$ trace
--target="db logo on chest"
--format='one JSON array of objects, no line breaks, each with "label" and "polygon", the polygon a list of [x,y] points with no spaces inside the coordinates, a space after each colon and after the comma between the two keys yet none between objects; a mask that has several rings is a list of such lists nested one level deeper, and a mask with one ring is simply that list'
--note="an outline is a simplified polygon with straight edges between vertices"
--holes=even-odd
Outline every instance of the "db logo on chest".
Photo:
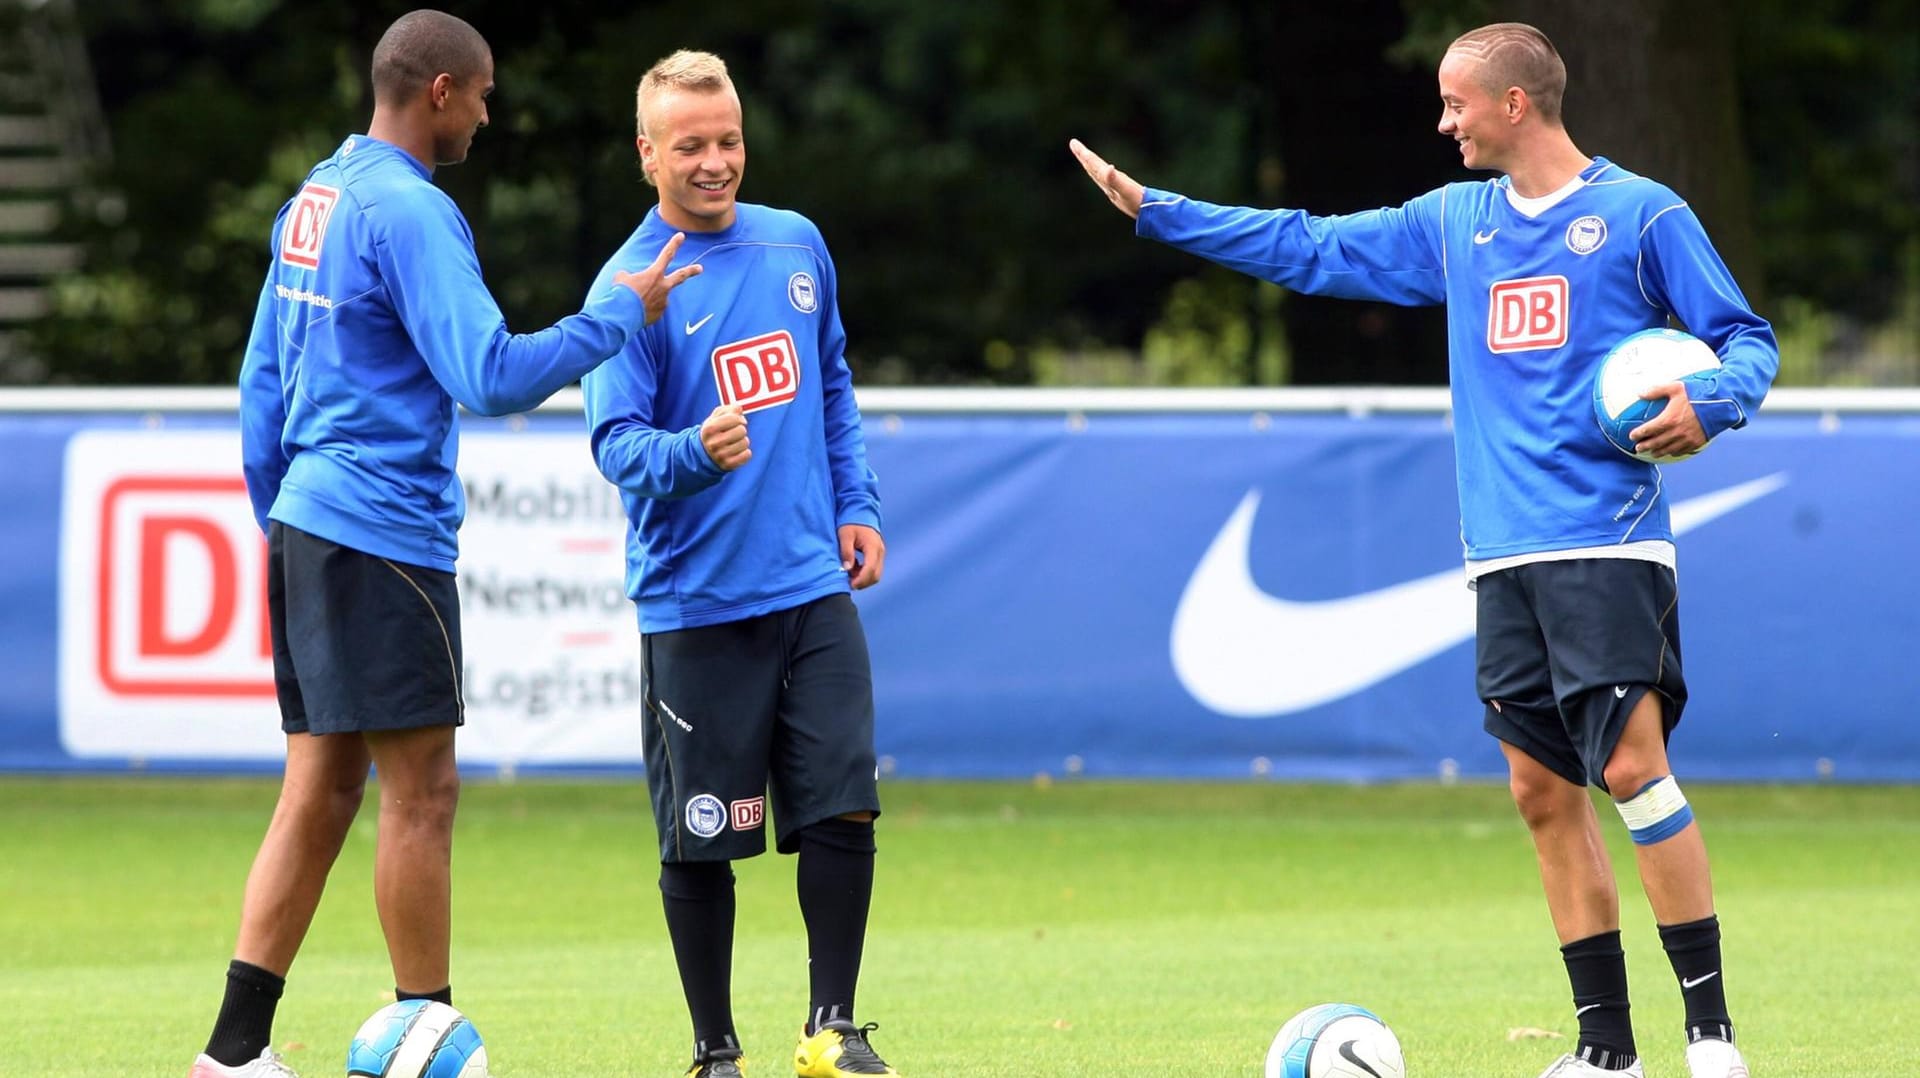
[{"label": "db logo on chest", "polygon": [[1487,343],[1489,351],[1496,353],[1558,348],[1568,340],[1568,279],[1558,275],[1496,282],[1490,289]]},{"label": "db logo on chest", "polygon": [[738,405],[749,412],[789,402],[797,393],[801,376],[794,340],[786,330],[775,332],[724,345],[712,352],[713,368],[721,402],[727,405]]}]

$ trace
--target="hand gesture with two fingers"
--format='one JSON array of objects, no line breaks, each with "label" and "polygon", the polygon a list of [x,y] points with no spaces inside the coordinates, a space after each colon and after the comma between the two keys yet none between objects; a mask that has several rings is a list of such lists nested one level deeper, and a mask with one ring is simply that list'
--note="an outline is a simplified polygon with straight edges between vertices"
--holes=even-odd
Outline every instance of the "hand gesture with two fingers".
[{"label": "hand gesture with two fingers", "polygon": [[664,314],[668,295],[674,288],[702,272],[702,267],[697,264],[685,266],[670,273],[666,269],[685,238],[684,233],[676,233],[664,246],[658,257],[644,270],[638,273],[622,270],[614,273],[614,283],[630,288],[642,299],[645,310],[645,324],[652,324]]}]

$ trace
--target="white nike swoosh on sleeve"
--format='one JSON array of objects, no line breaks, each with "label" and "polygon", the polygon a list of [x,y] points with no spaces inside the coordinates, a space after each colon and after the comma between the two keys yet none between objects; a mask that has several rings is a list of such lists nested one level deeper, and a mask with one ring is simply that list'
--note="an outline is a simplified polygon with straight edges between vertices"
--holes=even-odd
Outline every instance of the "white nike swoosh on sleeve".
[{"label": "white nike swoosh on sleeve", "polygon": [[[1267,594],[1253,581],[1249,563],[1252,527],[1261,498],[1258,489],[1249,490],[1202,557],[1176,607],[1170,639],[1171,659],[1181,683],[1200,704],[1229,717],[1264,718],[1305,710],[1353,694],[1470,639],[1475,627],[1475,600],[1457,567],[1381,589],[1331,600],[1294,601]],[[1676,536],[1780,489],[1788,480],[1783,472],[1676,503],[1670,513]]]}]

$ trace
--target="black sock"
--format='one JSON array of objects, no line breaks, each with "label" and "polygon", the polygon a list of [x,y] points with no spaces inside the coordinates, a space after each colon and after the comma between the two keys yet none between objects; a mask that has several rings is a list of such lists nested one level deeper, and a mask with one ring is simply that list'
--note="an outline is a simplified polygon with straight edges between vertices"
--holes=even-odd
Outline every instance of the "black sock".
[{"label": "black sock", "polygon": [[1717,915],[1702,920],[1659,928],[1660,937],[1681,988],[1684,1002],[1689,1043],[1705,1038],[1718,1038],[1733,1042],[1733,1030],[1726,1003],[1721,966],[1721,938]]},{"label": "black sock", "polygon": [[1602,1069],[1621,1070],[1629,1066],[1638,1058],[1630,1020],[1627,972],[1618,929],[1566,944],[1561,949],[1570,980],[1580,1031],[1575,1057]]},{"label": "black sock", "polygon": [[730,1033],[711,1040],[695,1040],[694,1059],[695,1063],[721,1060],[738,1060],[742,1058],[743,1052],[736,1037]]},{"label": "black sock", "polygon": [[223,1002],[204,1053],[225,1066],[238,1066],[259,1057],[270,1043],[272,1025],[277,1007],[285,986],[285,979],[267,970],[235,959],[229,965]]},{"label": "black sock", "polygon": [[395,1001],[404,1001],[414,999],[423,999],[451,1005],[451,990],[449,985],[434,991],[425,993],[410,993],[402,990],[396,986],[395,991]]},{"label": "black sock", "polygon": [[808,1036],[814,1033],[830,1022],[852,1023],[851,1003],[843,1004],[817,1005],[813,1008],[805,1027]]},{"label": "black sock", "polygon": [[728,862],[663,863],[660,880],[666,921],[694,1031],[696,1060],[702,1051],[727,1044],[737,1049],[730,998],[730,986],[735,914],[734,877]]},{"label": "black sock", "polygon": [[875,851],[873,822],[831,818],[804,828],[799,834],[797,877],[798,900],[808,933],[811,1005],[806,1030],[810,1035],[827,1020],[851,1021],[872,893]]}]

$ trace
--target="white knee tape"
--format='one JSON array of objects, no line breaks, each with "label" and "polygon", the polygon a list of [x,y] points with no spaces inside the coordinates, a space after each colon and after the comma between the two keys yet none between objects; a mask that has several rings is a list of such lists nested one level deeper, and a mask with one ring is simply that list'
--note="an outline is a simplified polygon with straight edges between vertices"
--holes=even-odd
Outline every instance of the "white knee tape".
[{"label": "white knee tape", "polygon": [[1631,798],[1614,803],[1636,844],[1649,845],[1665,840],[1680,832],[1693,820],[1692,810],[1673,776],[1669,775],[1649,784]]}]

